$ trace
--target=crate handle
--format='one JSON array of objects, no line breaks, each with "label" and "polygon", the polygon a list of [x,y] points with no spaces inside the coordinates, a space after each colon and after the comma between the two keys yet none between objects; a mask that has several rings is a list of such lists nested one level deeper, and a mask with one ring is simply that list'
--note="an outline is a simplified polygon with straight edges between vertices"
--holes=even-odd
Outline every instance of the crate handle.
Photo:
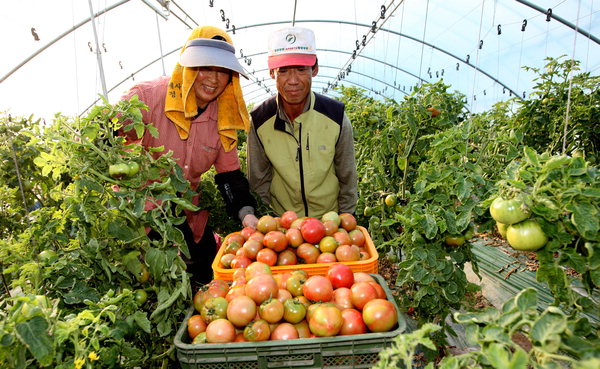
[{"label": "crate handle", "polygon": [[274,369],[281,368],[315,368],[315,361],[313,356],[313,359],[307,360],[281,360],[277,361],[267,362],[267,368],[276,368]]}]

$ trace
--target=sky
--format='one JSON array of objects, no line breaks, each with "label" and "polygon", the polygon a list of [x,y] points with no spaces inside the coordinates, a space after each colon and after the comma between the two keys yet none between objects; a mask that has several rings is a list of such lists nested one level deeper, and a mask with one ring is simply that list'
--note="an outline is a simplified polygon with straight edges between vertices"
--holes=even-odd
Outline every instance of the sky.
[{"label": "sky", "polygon": [[[259,103],[276,91],[266,66],[267,37],[271,31],[294,24],[313,29],[316,35],[320,70],[313,82],[313,91],[336,95],[329,86],[336,83],[363,88],[373,97],[401,100],[420,82],[434,82],[440,79],[465,95],[470,110],[475,112],[487,109],[495,102],[509,98],[513,93],[528,96],[533,88],[535,75],[524,70],[521,66],[544,67],[544,58],[564,55],[580,60],[582,70],[597,76],[600,72],[600,45],[556,20],[546,21],[546,15],[515,0],[406,0],[402,1],[338,0],[273,0],[265,1],[229,0],[181,0],[162,2],[154,0],[21,0],[5,2],[0,18],[2,57],[0,64],[0,111],[17,116],[30,116],[51,119],[57,113],[75,116],[83,114],[106,92],[109,102],[115,103],[123,93],[135,83],[170,73],[178,58],[179,51],[194,26],[208,24],[235,31],[231,33],[240,61],[252,76],[242,84],[247,104]],[[600,1],[586,0],[531,1],[544,9],[552,8],[552,14],[600,38]],[[90,22],[91,12],[100,15]]]}]

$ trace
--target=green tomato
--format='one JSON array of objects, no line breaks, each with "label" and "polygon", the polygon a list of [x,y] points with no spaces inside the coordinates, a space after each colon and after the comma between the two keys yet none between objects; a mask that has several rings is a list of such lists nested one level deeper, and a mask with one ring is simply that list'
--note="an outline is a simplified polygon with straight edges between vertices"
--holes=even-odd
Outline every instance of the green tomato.
[{"label": "green tomato", "polygon": [[533,220],[525,220],[525,221],[507,226],[506,238],[511,247],[520,251],[535,251],[543,247],[547,243],[548,239],[547,235],[544,232],[539,224]]},{"label": "green tomato", "polygon": [[134,297],[137,304],[139,306],[143,304],[147,301],[148,294],[147,293],[144,289],[138,289],[134,291]]},{"label": "green tomato", "polygon": [[506,239],[506,234],[508,226],[507,224],[499,223],[501,222],[496,222],[496,225],[498,232],[502,237]]},{"label": "green tomato", "polygon": [[137,174],[139,172],[140,168],[139,164],[137,162],[133,161],[132,161],[128,163],[129,171],[128,176],[133,176]]},{"label": "green tomato", "polygon": [[450,246],[456,246],[454,247],[462,246],[465,242],[465,237],[462,235],[447,235],[445,238],[445,243]]},{"label": "green tomato", "polygon": [[509,225],[517,223],[529,218],[530,213],[523,210],[523,203],[520,201],[515,199],[505,200],[498,196],[492,203],[490,207],[490,213],[492,218],[498,222]]},{"label": "green tomato", "polygon": [[113,164],[109,166],[109,175],[113,178],[117,179],[121,179],[126,177],[128,176],[130,172],[130,168],[128,164],[124,163],[119,163],[117,164]]},{"label": "green tomato", "polygon": [[386,206],[391,207],[395,206],[397,203],[397,196],[392,194],[391,194],[387,196],[386,195],[385,202]]},{"label": "green tomato", "polygon": [[137,279],[140,284],[142,284],[148,281],[150,277],[150,274],[148,269],[146,265],[142,263],[140,263],[140,271],[137,276]]}]

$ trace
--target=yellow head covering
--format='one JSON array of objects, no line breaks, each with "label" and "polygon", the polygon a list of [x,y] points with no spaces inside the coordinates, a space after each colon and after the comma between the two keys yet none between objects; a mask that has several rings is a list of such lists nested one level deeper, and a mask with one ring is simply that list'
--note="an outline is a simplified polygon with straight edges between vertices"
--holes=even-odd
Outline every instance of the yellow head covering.
[{"label": "yellow head covering", "polygon": [[[167,91],[165,107],[165,114],[176,126],[181,139],[188,139],[192,119],[197,113],[198,108],[193,87],[198,71],[197,69],[184,67],[177,63],[172,74]],[[217,99],[218,105],[218,129],[225,152],[237,147],[237,129],[249,130],[249,116],[243,96],[238,73],[232,73],[232,79],[223,92]],[[233,44],[231,38],[225,31],[213,26],[202,26],[193,30],[187,41],[198,38],[212,38],[217,35],[223,37],[228,43]],[[186,49],[184,44],[182,52]]]}]

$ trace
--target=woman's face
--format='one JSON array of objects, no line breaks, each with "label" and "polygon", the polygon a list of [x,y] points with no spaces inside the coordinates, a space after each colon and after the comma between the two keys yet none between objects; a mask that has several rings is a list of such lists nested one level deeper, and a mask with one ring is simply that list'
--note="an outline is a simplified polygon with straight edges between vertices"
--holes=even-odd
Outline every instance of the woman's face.
[{"label": "woman's face", "polygon": [[195,92],[198,107],[204,108],[212,101],[216,99],[223,92],[230,80],[232,72],[228,69],[219,67],[198,67],[198,73],[193,87]]}]

